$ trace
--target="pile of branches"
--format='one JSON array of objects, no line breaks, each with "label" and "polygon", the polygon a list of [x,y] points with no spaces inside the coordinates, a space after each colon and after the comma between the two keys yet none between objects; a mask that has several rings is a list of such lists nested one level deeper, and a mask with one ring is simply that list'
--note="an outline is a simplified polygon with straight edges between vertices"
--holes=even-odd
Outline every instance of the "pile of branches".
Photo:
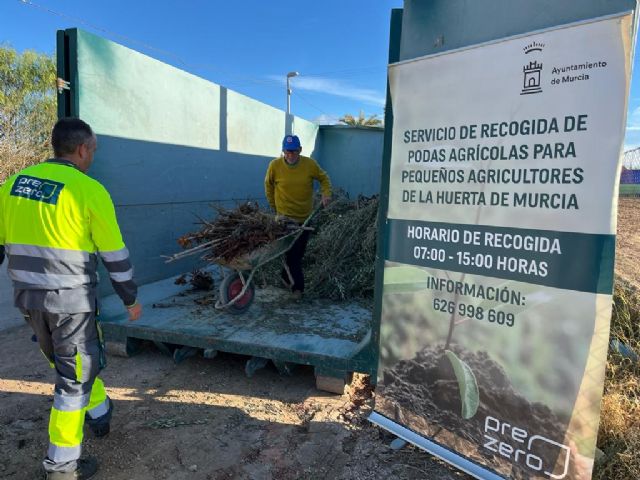
[{"label": "pile of branches", "polygon": [[[339,192],[327,208],[320,210],[312,222],[315,232],[311,235],[304,259],[305,296],[338,300],[361,299],[373,299],[377,232],[378,197],[360,197],[351,201],[346,194]],[[204,253],[203,258],[212,263],[228,262],[253,251],[291,232],[290,225],[276,220],[273,214],[261,210],[256,203],[246,203],[232,210],[216,207],[217,216],[211,221],[200,220],[201,229],[183,236],[177,241],[185,250],[169,258],[173,260],[197,253]],[[273,261],[261,268],[264,282],[280,286],[281,261]]]},{"label": "pile of branches", "polygon": [[260,209],[257,203],[247,202],[232,210],[214,206],[217,214],[212,221],[200,220],[202,228],[196,232],[188,233],[179,238],[178,243],[186,250],[169,258],[173,260],[204,251],[203,259],[210,262],[215,263],[222,261],[229,262],[245,254],[250,253],[269,243],[291,232],[286,223],[278,222],[272,214]]},{"label": "pile of branches", "polygon": [[189,274],[182,274],[173,282],[177,285],[185,285],[188,283],[197,290],[212,290],[215,284],[214,279],[211,273],[207,271],[199,269],[195,269],[194,271]]},{"label": "pile of branches", "polygon": [[378,196],[368,197],[359,196],[355,201],[350,200],[343,192],[326,208],[321,211],[317,218],[317,232],[311,236],[304,259],[305,284],[305,294],[316,297],[342,300],[358,298],[372,299],[374,290],[375,262],[377,232]]}]

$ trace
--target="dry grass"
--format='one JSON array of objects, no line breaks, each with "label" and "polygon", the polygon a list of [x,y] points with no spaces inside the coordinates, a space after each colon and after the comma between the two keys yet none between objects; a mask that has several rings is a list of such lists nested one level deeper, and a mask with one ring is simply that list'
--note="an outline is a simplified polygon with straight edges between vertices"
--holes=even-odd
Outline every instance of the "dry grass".
[{"label": "dry grass", "polygon": [[[598,446],[605,454],[604,458],[595,465],[593,478],[600,480],[611,479],[640,479],[640,363],[618,353],[611,351],[607,364],[604,396],[602,402],[601,420],[598,438]],[[611,338],[616,338],[636,352],[640,352],[640,294],[634,286],[620,280],[616,285],[611,330]]]},{"label": "dry grass", "polygon": [[0,141],[0,185],[4,183],[7,178],[24,168],[30,165],[38,163],[47,157],[48,146],[41,148],[36,148],[32,145],[23,145]]}]

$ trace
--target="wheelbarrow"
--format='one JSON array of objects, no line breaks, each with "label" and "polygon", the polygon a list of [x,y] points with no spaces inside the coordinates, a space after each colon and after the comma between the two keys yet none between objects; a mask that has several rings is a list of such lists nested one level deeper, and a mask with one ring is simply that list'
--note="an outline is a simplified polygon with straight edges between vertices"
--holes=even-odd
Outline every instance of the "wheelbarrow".
[{"label": "wheelbarrow", "polygon": [[[251,252],[246,253],[230,260],[217,259],[216,263],[233,271],[224,277],[220,286],[220,294],[214,308],[228,311],[233,314],[239,314],[248,310],[255,298],[255,288],[253,278],[258,269],[268,263],[285,255],[292,247],[305,230],[314,230],[307,225],[321,207],[319,205],[301,225],[293,224],[291,232]],[[285,270],[291,279],[289,272],[283,257],[282,261]]]}]

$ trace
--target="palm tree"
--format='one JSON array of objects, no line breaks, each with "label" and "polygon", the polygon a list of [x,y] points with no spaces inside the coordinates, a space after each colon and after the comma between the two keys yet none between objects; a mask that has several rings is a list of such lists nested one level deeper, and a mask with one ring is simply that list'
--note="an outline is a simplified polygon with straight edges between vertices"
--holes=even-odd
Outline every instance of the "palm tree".
[{"label": "palm tree", "polygon": [[346,125],[355,126],[382,126],[382,120],[378,118],[378,114],[374,114],[366,118],[364,113],[361,109],[357,118],[350,114],[346,114],[338,120]]}]

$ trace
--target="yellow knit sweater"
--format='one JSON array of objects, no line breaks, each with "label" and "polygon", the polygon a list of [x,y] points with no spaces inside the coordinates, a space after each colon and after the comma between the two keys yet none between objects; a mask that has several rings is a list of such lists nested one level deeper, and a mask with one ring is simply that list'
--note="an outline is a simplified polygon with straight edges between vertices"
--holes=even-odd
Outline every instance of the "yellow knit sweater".
[{"label": "yellow knit sweater", "polygon": [[288,165],[282,156],[270,161],[265,178],[265,194],[270,205],[279,215],[285,215],[297,221],[302,222],[311,214],[313,205],[313,180],[320,182],[322,196],[331,196],[331,184],[328,176],[312,158],[301,156],[295,165]]}]

